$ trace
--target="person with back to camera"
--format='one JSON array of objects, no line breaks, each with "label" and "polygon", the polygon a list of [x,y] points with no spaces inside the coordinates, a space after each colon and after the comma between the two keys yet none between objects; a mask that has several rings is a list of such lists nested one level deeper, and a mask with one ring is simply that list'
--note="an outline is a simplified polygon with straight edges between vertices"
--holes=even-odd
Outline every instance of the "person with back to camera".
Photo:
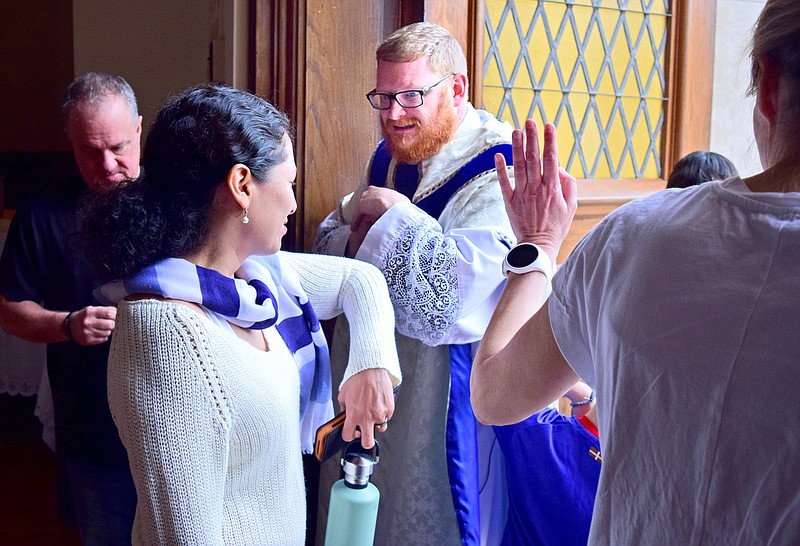
[{"label": "person with back to camera", "polygon": [[314,430],[333,415],[327,346],[316,316],[329,319],[344,310],[353,328],[349,367],[341,388],[351,426],[359,426],[364,446],[372,446],[375,427],[391,417],[393,406],[392,386],[401,380],[392,333],[394,324],[387,288],[377,268],[350,259],[279,251],[288,216],[295,212],[294,181],[296,173],[288,119],[266,101],[246,92],[217,85],[202,85],[169,99],[159,112],[148,135],[143,156],[144,175],[92,203],[87,222],[91,253],[113,281],[100,287],[101,296],[119,304],[109,359],[109,404],[129,457],[138,497],[133,536],[135,544],[303,544],[307,519],[300,451],[311,452]]},{"label": "person with back to camera", "polygon": [[767,0],[756,24],[751,51],[755,137],[764,171],[745,180],[735,177],[678,191],[666,191],[628,204],[608,216],[580,242],[553,278],[552,294],[540,309],[529,304],[544,295],[548,269],[540,264],[555,257],[576,209],[575,181],[559,170],[554,127],[546,125],[544,153],[540,159],[535,123],[526,123],[527,145],[518,131],[514,138],[515,186],[501,176],[508,211],[520,242],[538,245],[540,261],[529,273],[510,276],[474,363],[472,381],[473,408],[483,422],[508,423],[525,417],[582,376],[595,387],[603,463],[590,534],[591,544],[796,544],[800,539],[800,391],[800,276],[797,271],[800,248],[800,106],[800,3],[795,0]]},{"label": "person with back to camera", "polygon": [[[389,284],[397,323],[398,349],[405,379],[391,431],[381,437],[381,463],[371,478],[381,492],[382,504],[378,514],[375,544],[472,544],[499,541],[505,523],[502,462],[492,429],[476,422],[469,403],[469,373],[472,357],[499,295],[504,278],[499,266],[514,238],[504,209],[493,158],[495,152],[510,153],[511,126],[468,103],[467,60],[458,42],[446,29],[431,23],[413,23],[394,32],[377,48],[376,86],[366,97],[379,114],[384,138],[376,148],[359,188],[322,222],[313,248],[328,254],[351,256],[378,266]],[[318,529],[325,529],[328,489],[340,470],[331,462],[321,470]],[[341,373],[343,360],[336,348],[346,347],[346,324],[338,320],[332,344],[332,364],[335,376]]]},{"label": "person with back to camera", "polygon": [[721,181],[734,176],[738,176],[738,172],[731,161],[718,153],[707,151],[697,151],[687,154],[676,163],[667,180],[667,188],[686,188],[709,181]]},{"label": "person with back to camera", "polygon": [[27,201],[15,212],[0,262],[0,325],[8,333],[35,343],[47,343],[47,371],[52,394],[56,451],[65,468],[77,526],[85,545],[129,544],[136,499],[126,455],[109,412],[106,391],[106,369],[110,335],[114,328],[116,308],[99,304],[92,292],[96,285],[83,249],[78,240],[80,201],[115,187],[124,179],[138,177],[142,120],[133,90],[121,76],[90,72],[77,78],[68,86],[62,106],[65,127],[81,177],[76,183],[59,183],[53,192]]}]

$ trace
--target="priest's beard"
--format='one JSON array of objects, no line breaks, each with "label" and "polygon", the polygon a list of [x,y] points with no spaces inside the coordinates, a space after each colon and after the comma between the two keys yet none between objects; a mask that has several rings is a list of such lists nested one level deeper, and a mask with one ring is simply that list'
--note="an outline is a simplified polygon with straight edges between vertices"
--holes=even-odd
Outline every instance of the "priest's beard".
[{"label": "priest's beard", "polygon": [[[427,122],[421,124],[419,120],[413,120],[413,124],[418,126],[417,137],[413,142],[403,136],[389,135],[386,126],[390,127],[398,123],[393,121],[382,123],[382,129],[383,135],[387,142],[391,155],[401,163],[415,164],[432,156],[440,150],[443,145],[451,140],[457,128],[457,114],[452,102],[452,98],[442,98],[436,112]],[[403,120],[401,124],[408,124],[408,120]]]}]

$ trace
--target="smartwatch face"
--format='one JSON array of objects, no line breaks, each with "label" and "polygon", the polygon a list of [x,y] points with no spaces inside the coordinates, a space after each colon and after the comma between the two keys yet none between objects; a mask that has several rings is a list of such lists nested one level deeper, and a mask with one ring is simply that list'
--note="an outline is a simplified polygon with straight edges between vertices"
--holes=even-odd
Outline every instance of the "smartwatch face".
[{"label": "smartwatch face", "polygon": [[515,247],[507,256],[507,261],[510,266],[517,268],[525,267],[533,263],[538,257],[538,251],[535,246],[527,244]]}]

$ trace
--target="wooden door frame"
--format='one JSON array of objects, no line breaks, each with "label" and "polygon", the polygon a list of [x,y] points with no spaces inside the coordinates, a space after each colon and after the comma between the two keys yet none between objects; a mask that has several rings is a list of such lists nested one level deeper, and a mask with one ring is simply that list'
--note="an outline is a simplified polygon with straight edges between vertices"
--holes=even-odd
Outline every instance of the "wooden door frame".
[{"label": "wooden door frame", "polygon": [[251,89],[287,113],[296,128],[295,153],[298,171],[296,191],[297,211],[290,221],[289,232],[284,239],[284,248],[291,250],[310,250],[319,224],[346,193],[354,190],[374,147],[380,138],[379,121],[363,95],[374,85],[374,50],[384,37],[398,27],[405,18],[418,16],[419,0],[250,0],[251,18]]}]

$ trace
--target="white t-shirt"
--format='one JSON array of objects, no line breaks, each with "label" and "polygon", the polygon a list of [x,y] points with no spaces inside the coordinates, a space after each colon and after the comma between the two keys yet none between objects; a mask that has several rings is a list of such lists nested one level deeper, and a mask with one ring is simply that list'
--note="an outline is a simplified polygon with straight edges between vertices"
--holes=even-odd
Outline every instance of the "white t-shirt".
[{"label": "white t-shirt", "polygon": [[737,178],[681,190],[666,190],[618,209],[582,240],[554,278],[549,308],[553,333],[561,351],[576,373],[596,387],[603,461],[590,544],[790,544],[800,540],[800,248],[800,194],[753,193]]}]

